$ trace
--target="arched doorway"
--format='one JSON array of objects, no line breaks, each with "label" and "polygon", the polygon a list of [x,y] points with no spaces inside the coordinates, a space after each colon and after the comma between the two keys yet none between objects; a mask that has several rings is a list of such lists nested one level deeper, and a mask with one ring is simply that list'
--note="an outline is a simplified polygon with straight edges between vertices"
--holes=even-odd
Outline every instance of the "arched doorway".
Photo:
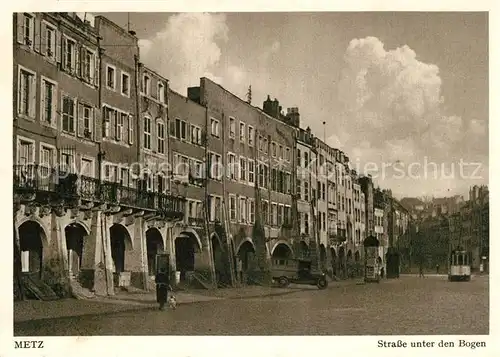
[{"label": "arched doorway", "polygon": [[249,271],[252,270],[254,261],[255,253],[255,248],[250,240],[246,240],[240,245],[238,249],[237,258],[238,262],[237,263],[238,267],[237,268],[237,272],[239,272],[239,278],[238,276],[239,281],[245,283],[246,281],[246,277]]},{"label": "arched doorway", "polygon": [[299,253],[299,258],[308,258],[310,255],[309,247],[305,241],[301,240],[299,243],[299,250],[298,255]]},{"label": "arched doorway", "polygon": [[148,262],[148,272],[150,277],[156,274],[156,255],[164,251],[165,250],[163,240],[161,234],[157,228],[151,228],[146,231],[147,258]]},{"label": "arched doorway", "polygon": [[19,226],[19,235],[21,255],[21,267],[23,273],[32,275],[41,278],[43,258],[43,242],[42,237],[45,236],[44,232],[40,224],[34,221],[28,221]]},{"label": "arched doorway", "polygon": [[119,224],[113,224],[110,229],[110,234],[111,252],[112,258],[114,265],[114,273],[121,273],[125,271],[125,250],[132,250],[131,243],[131,239],[127,230],[125,227]]},{"label": "arched doorway", "polygon": [[180,273],[180,280],[185,281],[189,272],[193,272],[195,269],[195,256],[196,252],[200,252],[201,248],[198,243],[196,236],[191,232],[182,232],[175,240],[175,248],[176,268]]},{"label": "arched doorway", "polygon": [[320,266],[322,270],[326,269],[326,249],[324,245],[325,244],[320,244],[319,254],[320,256]]},{"label": "arched doorway", "polygon": [[332,246],[330,249],[331,258],[332,272],[335,277],[337,274],[337,259],[335,250]]},{"label": "arched doorway", "polygon": [[287,245],[283,243],[279,243],[274,249],[272,253],[272,258],[274,262],[275,260],[275,264],[279,265],[283,265],[285,264],[285,260],[290,259],[293,255],[291,248]]},{"label": "arched doorway", "polygon": [[81,224],[76,223],[72,223],[65,227],[66,246],[68,261],[68,267],[70,276],[77,277],[79,276],[83,255],[83,251],[84,239],[87,235],[86,231]]},{"label": "arched doorway", "polygon": [[355,254],[354,258],[355,262],[359,262],[360,260],[360,255],[359,251],[356,251]]}]

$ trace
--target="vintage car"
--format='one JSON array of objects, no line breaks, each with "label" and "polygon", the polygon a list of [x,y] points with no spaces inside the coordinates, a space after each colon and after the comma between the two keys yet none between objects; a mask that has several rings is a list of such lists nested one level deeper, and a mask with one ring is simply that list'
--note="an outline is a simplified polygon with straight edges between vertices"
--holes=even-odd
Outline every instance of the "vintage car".
[{"label": "vintage car", "polygon": [[279,286],[284,287],[288,286],[290,283],[299,284],[315,285],[320,289],[324,289],[328,286],[328,282],[326,278],[326,274],[320,271],[316,271],[312,269],[312,264],[311,260],[303,259],[287,259],[285,260],[282,259],[278,260],[273,260],[271,268],[271,273],[273,281],[279,284]]}]

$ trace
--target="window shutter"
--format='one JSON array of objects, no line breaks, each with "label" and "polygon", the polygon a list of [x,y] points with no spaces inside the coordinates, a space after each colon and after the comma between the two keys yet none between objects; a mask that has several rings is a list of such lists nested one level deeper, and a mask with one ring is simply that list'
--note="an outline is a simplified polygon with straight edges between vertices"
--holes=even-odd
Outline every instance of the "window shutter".
[{"label": "window shutter", "polygon": [[175,136],[175,121],[173,120],[169,120],[168,122],[170,131],[170,135],[173,136]]},{"label": "window shutter", "polygon": [[29,102],[29,115],[31,118],[35,118],[36,114],[36,78],[33,74],[33,76],[30,76],[29,87],[29,97],[30,95]]},{"label": "window shutter", "polygon": [[67,41],[65,37],[63,36],[62,35],[61,44],[60,57],[61,59],[62,69],[66,69],[66,53],[65,53],[67,46]]},{"label": "window shutter", "polygon": [[98,53],[97,51],[94,55],[94,85],[98,86],[99,84],[100,66],[100,65]]},{"label": "window shutter", "polygon": [[16,14],[17,20],[17,42],[21,44],[23,44],[25,43],[24,38],[24,13],[18,13]]},{"label": "window shutter", "polygon": [[117,111],[113,109],[110,118],[111,138],[116,139],[116,134],[117,116]]},{"label": "window shutter", "polygon": [[134,123],[133,116],[131,115],[129,115],[128,120],[128,142],[131,146],[133,144],[134,140]]},{"label": "window shutter", "polygon": [[34,20],[34,27],[35,25],[34,32],[34,49],[36,52],[40,52],[41,50],[41,39],[42,35],[41,30],[41,21],[39,17],[35,17]]},{"label": "window shutter", "polygon": [[185,122],[186,128],[186,139],[189,143],[191,140],[191,128],[189,122]]},{"label": "window shutter", "polygon": [[43,23],[41,23],[41,28],[40,26],[41,31],[40,36],[40,47],[42,55],[46,55],[47,51],[47,45],[48,41],[47,36],[47,26]]},{"label": "window shutter", "polygon": [[61,32],[57,30],[56,29],[55,38],[55,49],[56,53],[55,54],[57,63],[61,63],[62,59],[62,49]]},{"label": "window shutter", "polygon": [[81,62],[81,58],[82,47],[80,44],[76,43],[75,44],[75,49],[74,58],[75,64],[73,69],[73,73],[77,75],[79,77],[81,77],[82,73],[80,64]]},{"label": "window shutter", "polygon": [[93,112],[94,135],[94,140],[98,142],[100,142],[102,137],[102,133],[99,129],[99,125],[100,121],[98,116],[99,112],[98,108],[93,108],[92,112]]},{"label": "window shutter", "polygon": [[82,104],[78,104],[78,119],[77,121],[78,125],[77,130],[77,134],[79,137],[83,137],[84,135],[84,107]]},{"label": "window shutter", "polygon": [[32,18],[32,22],[29,31],[30,31],[29,35],[29,39],[32,41],[30,46],[31,48],[35,48],[35,43],[34,45],[35,39],[35,27],[34,29],[36,22],[36,17]]},{"label": "window shutter", "polygon": [[46,115],[45,110],[45,106],[46,90],[45,81],[42,80],[41,83],[40,98],[41,96],[40,105],[41,111],[40,116],[42,121],[47,121],[51,119],[52,118],[46,118],[45,115]]}]

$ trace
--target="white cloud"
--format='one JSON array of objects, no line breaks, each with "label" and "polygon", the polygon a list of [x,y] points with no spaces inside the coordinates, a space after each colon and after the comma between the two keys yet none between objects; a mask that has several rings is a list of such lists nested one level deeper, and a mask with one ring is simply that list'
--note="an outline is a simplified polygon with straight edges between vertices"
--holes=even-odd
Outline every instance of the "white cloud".
[{"label": "white cloud", "polygon": [[157,33],[154,38],[139,40],[142,61],[147,65],[157,70],[164,76],[170,80],[171,87],[181,93],[185,93],[187,87],[199,84],[199,78],[203,76],[209,76],[214,79],[218,79],[213,73],[214,66],[219,62],[222,52],[218,42],[227,42],[228,31],[225,15],[221,14],[193,13],[184,13],[170,16],[163,30]]},{"label": "white cloud", "polygon": [[[412,162],[421,162],[427,156],[440,163],[458,162],[460,159],[479,158],[486,162],[487,151],[484,147],[487,140],[487,124],[478,120],[465,121],[462,117],[445,115],[442,108],[444,100],[441,94],[442,81],[437,66],[420,61],[414,51],[406,45],[393,50],[387,51],[381,41],[373,36],[362,39],[353,39],[346,50],[344,57],[345,62],[338,90],[342,114],[336,119],[342,128],[350,134],[349,139],[343,143],[353,162],[377,162],[380,168],[382,163],[401,162],[408,164]],[[455,178],[404,183],[428,191],[433,187],[437,190],[453,187],[462,187],[462,178]],[[387,178],[385,186],[402,185]]]}]

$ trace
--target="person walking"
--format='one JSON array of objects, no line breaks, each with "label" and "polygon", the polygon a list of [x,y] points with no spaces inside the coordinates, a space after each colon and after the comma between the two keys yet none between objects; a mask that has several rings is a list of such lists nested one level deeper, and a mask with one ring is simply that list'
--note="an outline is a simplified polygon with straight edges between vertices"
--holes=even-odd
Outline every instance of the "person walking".
[{"label": "person walking", "polygon": [[423,266],[424,265],[420,264],[419,269],[419,277],[424,278]]},{"label": "person walking", "polygon": [[436,274],[439,274],[439,268],[440,268],[439,264],[436,264]]},{"label": "person walking", "polygon": [[159,309],[164,311],[164,306],[168,299],[168,290],[170,285],[170,281],[167,269],[165,268],[161,268],[155,277],[156,287],[156,297],[159,304]]}]

